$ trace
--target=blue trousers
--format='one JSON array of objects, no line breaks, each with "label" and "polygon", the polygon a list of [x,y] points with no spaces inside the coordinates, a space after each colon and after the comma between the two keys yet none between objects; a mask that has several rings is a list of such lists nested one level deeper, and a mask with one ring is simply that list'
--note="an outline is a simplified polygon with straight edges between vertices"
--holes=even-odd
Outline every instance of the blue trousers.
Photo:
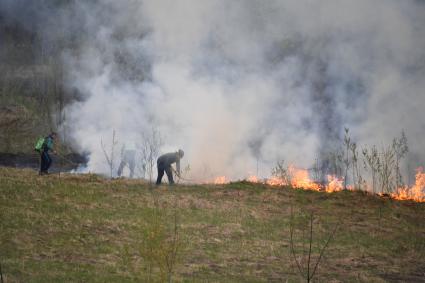
[{"label": "blue trousers", "polygon": [[52,160],[47,151],[43,151],[41,154],[40,172],[41,173],[48,173],[48,169],[50,168],[52,161]]}]

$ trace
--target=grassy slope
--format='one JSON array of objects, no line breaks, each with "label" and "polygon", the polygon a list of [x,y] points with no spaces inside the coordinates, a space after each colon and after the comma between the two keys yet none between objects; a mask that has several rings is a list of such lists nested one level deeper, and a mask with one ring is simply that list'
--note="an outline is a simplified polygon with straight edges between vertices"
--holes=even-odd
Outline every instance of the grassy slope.
[{"label": "grassy slope", "polygon": [[34,171],[0,168],[0,262],[6,282],[61,282],[65,281],[92,282],[120,282],[161,281],[161,257],[156,251],[167,253],[167,235],[173,235],[174,220],[177,215],[179,241],[179,255],[173,278],[177,281],[196,282],[247,282],[284,281],[297,282],[301,279],[290,253],[289,226],[293,207],[297,255],[301,253],[303,236],[308,210],[315,214],[314,231],[313,260],[319,255],[315,243],[323,243],[337,221],[342,222],[317,271],[316,278],[323,282],[334,280],[347,282],[392,281],[420,282],[425,276],[425,252],[425,204],[395,201],[353,192],[328,194],[284,188],[278,189],[260,185],[241,182],[220,186],[162,186],[151,191],[148,185],[140,181],[117,180],[109,181],[93,175],[70,175],[39,177]]}]

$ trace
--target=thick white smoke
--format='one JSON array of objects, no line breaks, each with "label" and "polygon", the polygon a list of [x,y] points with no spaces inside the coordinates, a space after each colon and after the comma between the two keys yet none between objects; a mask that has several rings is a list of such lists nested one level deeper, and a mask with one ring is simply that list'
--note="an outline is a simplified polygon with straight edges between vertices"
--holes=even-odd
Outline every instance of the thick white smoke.
[{"label": "thick white smoke", "polygon": [[84,101],[67,108],[71,133],[82,149],[90,153],[89,170],[105,172],[105,163],[99,139],[110,140],[112,129],[116,129],[119,141],[140,139],[140,135],[155,127],[162,133],[165,143],[163,151],[183,148],[186,152],[185,163],[190,164],[192,176],[209,175],[224,175],[234,178],[240,178],[256,172],[257,158],[261,175],[267,175],[278,158],[302,166],[309,166],[322,149],[334,146],[344,127],[350,128],[354,136],[362,143],[377,144],[388,142],[404,129],[411,140],[411,152],[421,154],[424,147],[424,84],[425,9],[421,3],[413,1],[265,1],[131,1],[105,1],[90,5],[79,1],[76,7],[84,16],[86,39],[76,55],[68,54],[66,62],[72,72],[69,82],[85,95]]},{"label": "thick white smoke", "polygon": [[100,144],[101,139],[110,144],[114,128],[120,142],[139,139],[153,127],[160,131],[165,143],[161,151],[185,149],[184,164],[190,164],[192,177],[200,178],[222,175],[240,179],[256,172],[259,161],[259,175],[266,176],[279,158],[306,168],[322,153],[336,146],[345,126],[350,128],[353,137],[361,144],[387,144],[404,129],[408,137],[411,155],[416,157],[413,167],[424,161],[425,105],[425,6],[422,1],[368,0],[348,1],[334,0],[312,1],[255,0],[239,1],[213,0],[139,0],[73,1],[65,11],[60,11],[62,22],[67,22],[78,43],[76,48],[66,51],[63,57],[69,85],[83,95],[83,99],[66,108],[66,126],[78,149],[89,154],[88,171],[108,172]]},{"label": "thick white smoke", "polygon": [[[314,157],[318,140],[313,126],[307,129],[304,124],[314,118],[309,102],[310,89],[307,82],[295,85],[301,75],[301,60],[294,55],[280,58],[269,58],[269,52],[280,52],[279,41],[288,39],[281,28],[274,25],[280,22],[278,13],[272,14],[274,7],[263,6],[259,3],[239,3],[229,4],[222,1],[199,2],[195,1],[153,1],[139,2],[129,1],[125,4],[112,2],[95,6],[78,6],[83,11],[98,11],[98,18],[88,20],[88,40],[76,57],[68,53],[67,64],[72,70],[70,82],[83,93],[87,95],[84,101],[68,108],[68,123],[74,138],[83,150],[90,153],[89,171],[106,172],[107,168],[100,145],[100,139],[111,141],[112,129],[116,129],[118,140],[122,141],[138,139],[153,126],[161,132],[165,142],[163,151],[183,148],[186,152],[185,163],[190,164],[192,177],[225,175],[235,178],[245,177],[249,173],[256,173],[257,157],[261,165],[262,174],[268,174],[272,165],[281,158],[307,166]],[[136,64],[149,64],[148,69],[142,70],[145,80],[132,80],[123,76],[119,69],[117,58],[122,51]]]}]

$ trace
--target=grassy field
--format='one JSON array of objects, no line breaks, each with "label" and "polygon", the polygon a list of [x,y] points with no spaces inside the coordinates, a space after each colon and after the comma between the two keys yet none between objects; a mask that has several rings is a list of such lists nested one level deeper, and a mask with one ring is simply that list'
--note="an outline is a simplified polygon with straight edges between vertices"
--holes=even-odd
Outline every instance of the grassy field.
[{"label": "grassy field", "polygon": [[[0,262],[4,282],[161,282],[169,280],[180,282],[300,282],[306,276],[309,255],[311,272],[326,241],[333,235],[316,270],[313,282],[425,282],[425,203],[401,202],[357,192],[322,193],[286,188],[274,188],[259,184],[241,182],[224,185],[186,185],[151,187],[142,181],[128,180],[107,180],[95,175],[54,175],[39,177],[35,171],[0,168]],[[313,214],[313,237],[310,254],[310,224]],[[294,253],[300,266],[301,273],[294,259]]]}]

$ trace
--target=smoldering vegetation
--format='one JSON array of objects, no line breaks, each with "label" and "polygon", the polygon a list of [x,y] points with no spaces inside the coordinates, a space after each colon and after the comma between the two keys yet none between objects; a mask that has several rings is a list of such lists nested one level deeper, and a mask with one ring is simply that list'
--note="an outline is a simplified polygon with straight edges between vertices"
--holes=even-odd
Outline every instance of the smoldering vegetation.
[{"label": "smoldering vegetation", "polygon": [[[62,139],[75,151],[86,154],[89,159],[85,170],[108,174],[110,169],[104,158],[100,140],[108,147],[112,144],[112,130],[116,131],[119,149],[127,140],[142,143],[153,129],[161,134],[163,142],[160,152],[184,148],[186,153],[184,161],[190,165],[189,177],[201,179],[224,175],[231,179],[245,178],[249,173],[267,177],[275,163],[282,159],[299,167],[310,168],[320,159],[326,165],[328,155],[344,142],[344,128],[349,128],[357,143],[371,146],[389,143],[403,131],[409,139],[409,151],[399,166],[403,172],[423,165],[425,123],[423,118],[425,59],[425,5],[420,1],[301,1],[239,1],[230,3],[223,0],[199,1],[85,1],[81,0],[47,1],[3,0],[0,5],[0,15],[3,37],[7,43],[1,47],[2,67],[9,71],[2,81],[2,101],[13,104],[18,98],[27,106],[39,102],[40,121],[50,120],[50,127],[59,129]],[[29,89],[35,90],[30,94],[25,94]]]}]

